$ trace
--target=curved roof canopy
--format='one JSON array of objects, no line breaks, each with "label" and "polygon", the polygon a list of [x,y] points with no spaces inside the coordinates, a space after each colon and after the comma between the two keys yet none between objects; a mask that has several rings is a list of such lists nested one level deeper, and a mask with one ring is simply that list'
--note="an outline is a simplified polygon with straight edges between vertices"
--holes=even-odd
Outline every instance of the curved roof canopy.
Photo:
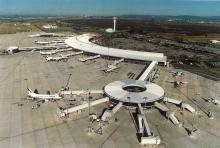
[{"label": "curved roof canopy", "polygon": [[80,35],[69,38],[65,41],[66,44],[76,49],[91,53],[107,56],[122,58],[129,59],[145,61],[151,61],[166,62],[166,55],[165,57],[163,53],[161,53],[145,52],[130,50],[121,49],[111,48],[106,47],[95,44],[91,42],[90,41],[91,38],[95,36],[91,34],[82,34],[84,35]]}]

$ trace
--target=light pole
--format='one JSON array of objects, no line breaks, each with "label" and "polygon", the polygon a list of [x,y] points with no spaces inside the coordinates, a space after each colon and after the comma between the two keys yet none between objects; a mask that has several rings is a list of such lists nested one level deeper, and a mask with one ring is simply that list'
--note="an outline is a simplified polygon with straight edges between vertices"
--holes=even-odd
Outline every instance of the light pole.
[{"label": "light pole", "polygon": [[88,98],[88,109],[89,113],[88,117],[89,115],[88,121],[89,123],[88,128],[88,132],[91,133],[92,132],[91,129],[90,114],[91,114],[90,111],[90,98],[91,100],[90,95],[90,90],[88,94],[89,95]]}]

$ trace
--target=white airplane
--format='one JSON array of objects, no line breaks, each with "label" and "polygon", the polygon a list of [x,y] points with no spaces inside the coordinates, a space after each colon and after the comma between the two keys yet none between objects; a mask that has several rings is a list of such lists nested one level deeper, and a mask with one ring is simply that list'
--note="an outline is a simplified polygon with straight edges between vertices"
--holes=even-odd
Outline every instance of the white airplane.
[{"label": "white airplane", "polygon": [[118,64],[124,61],[124,59],[121,59],[117,61],[113,61],[115,62],[112,64],[107,65],[107,68],[103,70],[103,71],[107,73],[110,72],[111,72],[121,67],[116,66],[118,65]]},{"label": "white airplane", "polygon": [[[71,48],[67,48],[69,49],[61,49],[57,50],[59,49],[47,51],[40,51],[40,54],[43,55],[50,55],[55,54],[59,52],[62,52],[74,50]],[[83,52],[82,50],[81,52],[77,52],[74,54],[72,55],[76,55],[84,53]]]},{"label": "white airplane", "polygon": [[108,73],[120,68],[121,67],[116,66],[116,65],[111,64],[106,66],[108,67],[102,71],[106,72],[104,73]]},{"label": "white airplane", "polygon": [[54,33],[49,33],[43,32],[41,33],[30,35],[28,36],[31,37],[53,37],[62,36]]},{"label": "white airplane", "polygon": [[72,53],[64,55],[63,56],[67,57],[74,56],[78,55],[83,54],[83,51],[79,51],[79,52]]},{"label": "white airplane", "polygon": [[53,57],[49,56],[51,57],[47,56],[46,55],[46,60],[49,61],[58,61],[56,62],[60,61],[64,60],[62,61],[67,61],[68,59],[68,57],[61,54],[61,55],[57,57]]},{"label": "white airplane", "polygon": [[175,88],[178,87],[182,86],[183,84],[187,84],[189,82],[185,82],[177,80],[175,81],[166,81],[169,83],[173,83]]},{"label": "white airplane", "polygon": [[64,43],[64,41],[62,40],[55,40],[51,41],[51,43]]},{"label": "white airplane", "polygon": [[172,74],[173,72],[173,76],[183,76],[184,74],[184,72],[179,70],[174,70],[176,71],[171,71]]},{"label": "white airplane", "polygon": [[220,104],[220,100],[213,98],[202,98],[207,102],[212,103],[216,105]]},{"label": "white airplane", "polygon": [[35,41],[35,44],[44,45],[51,44],[51,42],[41,41]]},{"label": "white airplane", "polygon": [[39,94],[37,90],[34,91],[34,93],[31,89],[27,88],[28,92],[28,98],[26,99],[31,100],[35,101],[33,100],[35,100],[39,102],[42,101],[48,102],[49,101],[54,101],[62,99],[62,98],[59,94],[55,93],[57,94],[50,94],[49,92],[46,94]]},{"label": "white airplane", "polygon": [[59,51],[55,50],[51,50],[53,51],[46,51],[48,52],[40,51],[41,56],[42,55],[50,55],[55,54]]},{"label": "white airplane", "polygon": [[65,41],[64,37],[63,39],[56,39],[51,42],[65,42]]},{"label": "white airplane", "polygon": [[85,62],[89,60],[93,60],[101,57],[99,56],[101,55],[94,55],[96,56],[92,56],[85,58],[79,58],[78,60],[81,62]]}]

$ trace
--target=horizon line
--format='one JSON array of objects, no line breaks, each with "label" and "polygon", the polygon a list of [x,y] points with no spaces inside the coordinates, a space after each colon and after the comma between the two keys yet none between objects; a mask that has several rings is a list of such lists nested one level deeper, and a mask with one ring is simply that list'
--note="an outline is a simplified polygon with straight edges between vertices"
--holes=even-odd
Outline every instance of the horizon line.
[{"label": "horizon line", "polygon": [[173,17],[187,16],[196,17],[220,17],[220,14],[219,16],[215,15],[190,15],[184,14],[176,15],[156,14],[123,14],[115,15],[111,14],[107,15],[92,15],[80,14],[82,15],[65,14],[61,15],[63,14],[0,14],[0,16],[17,16],[26,17],[30,16],[41,17],[104,17],[121,16],[156,16]]}]

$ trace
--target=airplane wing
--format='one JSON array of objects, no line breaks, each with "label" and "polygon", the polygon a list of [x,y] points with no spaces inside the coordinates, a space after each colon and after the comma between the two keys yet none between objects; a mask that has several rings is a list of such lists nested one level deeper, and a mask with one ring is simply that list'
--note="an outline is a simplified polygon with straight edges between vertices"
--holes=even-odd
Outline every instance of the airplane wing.
[{"label": "airplane wing", "polygon": [[175,74],[177,72],[175,71],[168,71],[171,73]]},{"label": "airplane wing", "polygon": [[37,49],[33,49],[33,50],[30,51],[33,52],[37,51]]},{"label": "airplane wing", "polygon": [[202,97],[203,100],[207,102],[210,101],[210,100],[211,99],[207,98]]},{"label": "airplane wing", "polygon": [[38,103],[45,103],[46,101],[46,99],[39,99],[35,102]]},{"label": "airplane wing", "polygon": [[187,84],[188,84],[188,82],[182,82],[180,83]]}]

